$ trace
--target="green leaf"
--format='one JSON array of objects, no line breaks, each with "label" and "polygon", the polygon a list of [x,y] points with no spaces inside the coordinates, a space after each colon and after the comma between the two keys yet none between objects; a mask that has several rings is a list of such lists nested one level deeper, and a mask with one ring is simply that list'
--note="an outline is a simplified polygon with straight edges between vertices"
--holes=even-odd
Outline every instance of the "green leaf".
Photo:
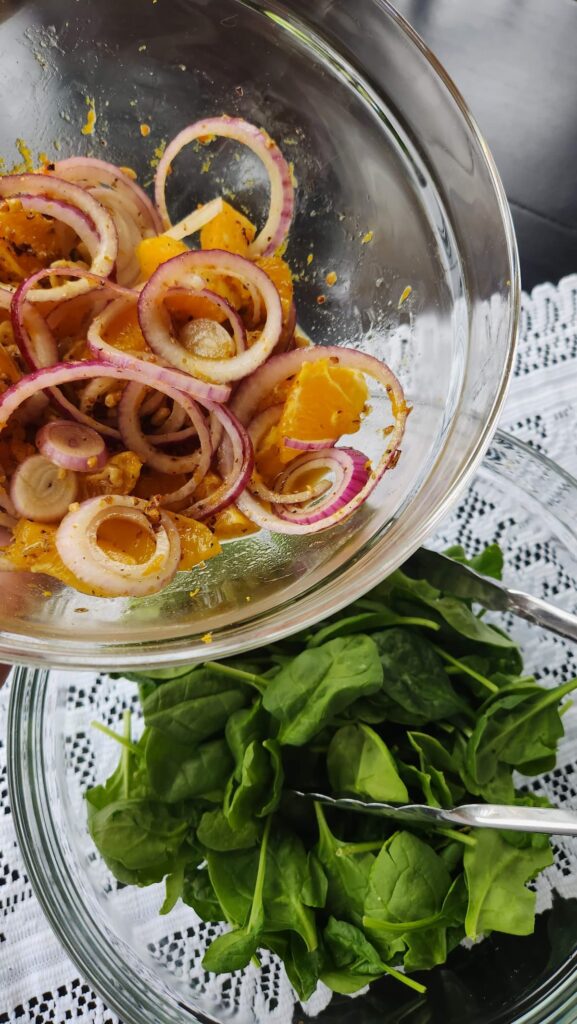
[{"label": "green leaf", "polygon": [[248,746],[255,741],[261,740],[270,735],[270,717],[263,709],[261,699],[254,702],[250,707],[243,708],[233,713],[228,720],[225,727],[225,737],[234,760],[235,768],[235,777],[239,783],[241,779],[243,760]]},{"label": "green leaf", "polygon": [[373,640],[377,646],[383,670],[383,682],[381,690],[372,697],[355,705],[354,711],[358,710],[359,717],[364,718],[367,711],[373,711],[372,721],[391,721],[416,726],[440,719],[452,717],[468,711],[468,704],[455,691],[439,657],[428,639],[418,633],[399,628],[393,628],[373,635]]},{"label": "green leaf", "polygon": [[499,764],[503,763],[526,773],[531,773],[536,766],[554,765],[558,740],[563,736],[564,730],[558,706],[562,698],[577,687],[577,680],[572,680],[552,690],[547,690],[536,685],[508,687],[486,703],[484,712],[479,719],[467,746],[466,759],[467,770],[477,786],[485,788],[495,778]]},{"label": "green leaf", "polygon": [[355,794],[370,800],[397,803],[405,803],[408,799],[408,792],[398,773],[395,761],[385,743],[377,733],[364,724],[357,725],[353,724],[341,727],[334,735],[328,748],[327,763],[330,785],[336,794]]},{"label": "green leaf", "polygon": [[186,862],[186,858],[181,855],[177,859],[174,867],[170,874],[167,875],[165,881],[165,888],[166,892],[164,901],[159,910],[159,915],[166,915],[172,910],[181,897],[183,892]]},{"label": "green leaf", "polygon": [[307,856],[307,870],[301,892],[301,897],[304,904],[309,907],[322,908],[325,906],[328,892],[328,879],[318,858],[312,849]]},{"label": "green leaf", "polygon": [[469,566],[481,574],[487,576],[500,580],[502,579],[504,561],[502,552],[498,544],[494,543],[485,547],[479,554],[468,559],[464,548],[458,545],[445,549],[444,554],[452,558],[457,561]]},{"label": "green leaf", "polygon": [[251,694],[247,688],[207,669],[200,668],[158,687],[144,700],[143,707],[146,726],[155,728],[177,742],[185,745],[194,746],[223,730],[230,715],[235,711],[246,704]]},{"label": "green leaf", "polygon": [[369,882],[369,877],[375,858],[371,853],[364,853],[358,856],[341,856],[338,851],[346,844],[334,836],[328,826],[323,810],[319,804],[315,804],[319,835],[315,853],[324,869],[328,882],[326,905],[328,910],[337,917],[343,917],[356,924],[361,925]]},{"label": "green leaf", "polygon": [[309,953],[317,948],[317,937],[314,911],[304,903],[303,890],[310,879],[306,850],[300,839],[287,829],[277,827],[271,835],[268,850],[267,869],[263,896],[267,931],[294,931],[302,938]]},{"label": "green leaf", "polygon": [[226,741],[222,738],[206,742],[196,747],[181,744],[156,729],[150,729],[145,749],[145,759],[150,785],[155,796],[169,803],[201,796],[207,797],[222,794],[233,765]]},{"label": "green leaf", "polygon": [[260,938],[260,933],[241,928],[222,934],[214,939],[204,955],[202,962],[203,969],[217,973],[227,973],[243,969],[248,965],[258,949]]},{"label": "green leaf", "polygon": [[315,990],[319,980],[322,961],[319,951],[309,952],[301,937],[293,932],[283,933],[265,933],[263,944],[282,959],[289,980],[301,1001],[305,1001],[311,997]]},{"label": "green leaf", "polygon": [[106,863],[117,862],[133,872],[148,868],[154,871],[161,865],[171,864],[190,829],[190,823],[174,816],[164,804],[150,799],[131,799],[116,801],[97,811],[91,817],[89,823],[90,835]]},{"label": "green leaf", "polygon": [[383,673],[376,646],[369,637],[362,635],[333,639],[319,648],[304,651],[282,668],[269,685],[263,697],[263,706],[281,723],[277,737],[280,743],[300,746],[317,734],[330,718],[341,711],[360,696],[372,694],[381,686]]},{"label": "green leaf", "polygon": [[247,822],[241,827],[233,828],[227,820],[221,808],[212,811],[208,811],[203,814],[197,830],[197,839],[202,845],[211,850],[223,852],[254,847],[259,842],[261,829],[253,820]]},{"label": "green leaf", "polygon": [[182,898],[183,902],[192,907],[197,914],[203,921],[210,922],[225,921],[226,917],[211,883],[207,868],[205,868],[194,872],[186,872],[183,885]]},{"label": "green leaf", "polygon": [[365,916],[391,924],[399,923],[405,926],[409,921],[432,917],[440,911],[451,884],[451,878],[443,861],[425,841],[406,831],[402,831],[394,834],[383,846],[372,868],[365,903]]},{"label": "green leaf", "polygon": [[469,896],[465,926],[467,936],[473,939],[487,932],[498,931],[516,935],[528,935],[534,931],[535,905],[535,894],[526,888],[526,883],[533,878],[542,870],[553,863],[553,857],[550,847],[518,848],[505,841],[498,831],[488,829],[475,831],[477,842],[475,848],[466,848],[464,856],[464,867]]},{"label": "green leaf", "polygon": [[234,774],[230,779],[225,793],[223,806],[224,814],[232,828],[241,828],[249,822],[252,817],[264,817],[275,809],[280,799],[284,777],[278,745],[275,740],[266,740],[262,743],[256,740],[251,742],[244,752],[240,773],[240,781],[237,782]]},{"label": "green leaf", "polygon": [[313,648],[317,647],[331,639],[361,633],[366,633],[373,630],[381,630],[386,627],[399,626],[418,626],[422,628],[427,628],[435,632],[439,630],[439,624],[430,619],[400,616],[383,605],[379,611],[369,611],[339,618],[335,621],[320,629],[309,638],[306,646]]},{"label": "green leaf", "polygon": [[333,965],[324,969],[321,976],[324,983],[334,991],[344,994],[351,994],[373,980],[386,974],[390,974],[404,984],[423,994],[425,987],[402,974],[383,962],[379,954],[360,929],[348,923],[330,917],[323,935],[326,948]]}]

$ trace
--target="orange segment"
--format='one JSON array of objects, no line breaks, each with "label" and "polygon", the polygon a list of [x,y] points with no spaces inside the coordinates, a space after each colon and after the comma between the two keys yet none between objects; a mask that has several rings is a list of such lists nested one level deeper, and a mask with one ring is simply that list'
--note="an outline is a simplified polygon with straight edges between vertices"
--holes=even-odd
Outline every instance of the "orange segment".
[{"label": "orange segment", "polygon": [[145,467],[137,482],[133,492],[137,496],[149,500],[155,496],[169,494],[178,489],[186,484],[188,477],[182,474],[176,474],[172,475],[163,473]]},{"label": "orange segment", "polygon": [[132,493],[138,480],[142,466],[141,461],[135,453],[130,451],[125,451],[111,457],[103,469],[96,473],[78,475],[80,501],[100,495],[113,494],[128,494]]},{"label": "orange segment", "polygon": [[14,202],[6,205],[0,211],[0,278],[6,283],[17,283],[41,268],[49,265],[54,261],[69,255],[75,243],[76,235],[69,227],[57,221],[18,207],[18,203]]},{"label": "orange segment", "polygon": [[189,251],[187,246],[184,242],[172,238],[166,235],[161,235],[141,240],[136,249],[136,254],[140,264],[142,280],[148,280],[161,264],[176,256]]},{"label": "orange segment", "polygon": [[[231,539],[258,532],[259,528],[242,513],[234,504],[208,518],[208,524],[218,539]],[[221,479],[214,471],[209,470],[195,491],[195,500],[203,498],[215,492],[223,484]]]},{"label": "orange segment", "polygon": [[[13,541],[2,553],[17,569],[50,575],[81,592],[97,596],[108,596],[104,590],[88,586],[77,578],[63,563],[57,551],[55,541],[57,526],[37,523],[22,519],[15,528]],[[147,533],[128,522],[117,518],[114,522],[103,526],[99,532],[99,544],[105,552],[118,561],[127,564],[134,564],[144,561],[152,552],[152,541]],[[181,543],[181,557],[178,570],[190,570],[196,565],[220,553],[221,548],[218,541],[204,524],[171,513],[179,532]]]},{"label": "orange segment", "polygon": [[222,211],[201,229],[200,239],[201,249],[223,249],[231,253],[247,256],[249,246],[255,237],[256,231],[255,227],[247,218],[228,203],[224,201]]},{"label": "orange segment", "polygon": [[286,464],[300,454],[297,450],[285,447],[282,442],[285,436],[303,440],[339,439],[342,435],[355,433],[360,427],[363,410],[368,397],[368,390],[364,376],[361,372],[332,364],[328,358],[315,362],[305,363],[288,388],[281,417],[278,424],[269,431],[256,454],[257,468],[266,480],[274,479]]},{"label": "orange segment", "polygon": [[121,351],[136,352],[150,351],[141,330],[138,319],[136,305],[134,305],[121,312],[115,317],[105,333],[104,340]]},{"label": "orange segment", "polygon": [[283,317],[283,322],[287,320],[289,316],[293,297],[293,282],[291,270],[287,262],[278,255],[272,255],[258,258],[256,263],[267,275],[271,279],[278,290],[281,302]]}]

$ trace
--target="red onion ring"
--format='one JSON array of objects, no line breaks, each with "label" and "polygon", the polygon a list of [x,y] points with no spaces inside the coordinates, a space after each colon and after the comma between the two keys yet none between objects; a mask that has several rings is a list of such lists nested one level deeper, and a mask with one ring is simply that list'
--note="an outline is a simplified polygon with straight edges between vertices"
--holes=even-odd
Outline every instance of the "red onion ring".
[{"label": "red onion ring", "polygon": [[129,299],[116,301],[107,306],[103,312],[95,318],[90,326],[87,337],[89,347],[96,357],[104,360],[131,375],[138,380],[140,373],[145,373],[154,365],[157,380],[161,380],[171,387],[188,393],[200,401],[226,402],[230,395],[230,387],[222,384],[207,383],[171,367],[158,366],[155,361],[150,363],[144,359],[119,350],[104,340],[103,335],[113,321],[127,306],[127,302],[137,301],[135,296]]},{"label": "red onion ring", "polygon": [[78,185],[87,190],[102,186],[108,187],[124,197],[129,198],[137,210],[144,227],[152,235],[161,234],[163,225],[161,219],[154,205],[142,188],[117,166],[97,158],[73,157],[54,163],[54,173],[60,178]]},{"label": "red onion ring", "polygon": [[118,409],[118,424],[122,439],[127,448],[133,451],[147,464],[158,471],[173,475],[188,473],[195,474],[195,488],[208,470],[212,456],[209,430],[199,408],[193,400],[181,392],[173,396],[181,405],[192,422],[200,441],[200,450],[184,456],[169,455],[150,444],[142,432],[139,422],[139,408],[145,396],[145,386],[132,382],[125,387]]},{"label": "red onion ring", "polygon": [[[63,562],[74,575],[88,586],[105,591],[110,596],[145,596],[158,592],[174,577],[180,560],[181,546],[179,533],[170,515],[155,508],[148,502],[132,496],[107,495],[89,499],[67,514],[60,524],[56,533],[56,547]],[[98,529],[110,518],[129,520],[148,532],[155,542],[155,551],[145,562],[131,565],[119,561],[106,554],[98,543]],[[150,522],[151,511],[158,520],[154,527]]]},{"label": "red onion ring", "polygon": [[108,453],[103,439],[94,429],[66,420],[53,420],[43,426],[36,434],[36,445],[40,453],[56,465],[77,472],[93,472],[102,468],[108,460]]},{"label": "red onion ring", "polygon": [[228,453],[228,467],[225,480],[219,488],[205,498],[200,499],[184,510],[184,514],[195,519],[201,519],[218,512],[233,504],[247,485],[254,467],[254,450],[247,431],[227,407],[214,405],[211,410],[222,426],[227,436],[223,444]]},{"label": "red onion ring", "polygon": [[[308,452],[296,458],[287,468],[277,481],[280,493],[290,493],[290,488],[294,481],[305,467],[309,470],[326,469],[335,472],[336,478],[333,484],[323,493],[322,500],[316,501],[317,495],[310,495],[306,508],[287,508],[285,502],[279,503],[275,506],[276,513],[282,518],[294,523],[307,526],[323,521],[337,514],[341,508],[350,506],[365,487],[370,477],[367,456],[353,448],[330,448],[322,452]],[[311,508],[310,503],[313,499],[315,503]]]},{"label": "red onion ring", "polygon": [[32,455],[19,465],[12,477],[10,489],[10,497],[19,516],[33,521],[46,523],[58,521],[65,515],[71,503],[75,501],[78,485],[75,474],[56,465],[43,455]]},{"label": "red onion ring", "polygon": [[[37,196],[40,203],[53,200],[74,208],[88,220],[99,239],[92,256],[91,272],[107,278],[114,268],[118,247],[118,243],[114,224],[107,210],[88,193],[76,185],[50,175],[29,173],[27,174],[0,176],[0,197],[6,199],[23,199],[27,202]],[[27,296],[32,302],[61,301],[88,290],[83,280],[52,289],[35,289]]]},{"label": "red onion ring", "polygon": [[[305,490],[291,493],[284,493],[267,487],[261,479],[257,471],[254,471],[248,486],[250,492],[261,499],[272,504],[286,503],[291,504],[300,504],[324,493],[330,487],[322,480]],[[247,429],[254,449],[257,450],[266,433],[279,422],[284,406],[280,403],[262,411],[252,420]]]},{"label": "red onion ring", "polygon": [[335,446],[335,440],[330,438],[318,440],[303,440],[285,436],[283,439],[283,445],[289,448],[300,451],[320,451]]},{"label": "red onion ring", "polygon": [[[271,279],[256,265],[243,257],[220,250],[202,250],[185,253],[172,258],[158,268],[141,291],[138,303],[138,315],[142,331],[149,346],[159,357],[184,372],[201,376],[213,382],[227,382],[237,380],[251,373],[267,359],[277,343],[282,326],[282,309],[279,294]],[[163,300],[172,289],[186,287],[195,289],[198,276],[204,272],[221,273],[226,276],[248,281],[258,289],[265,303],[266,319],[259,338],[252,347],[229,359],[211,359],[195,356],[184,349],[173,335],[170,317]]]},{"label": "red onion ring", "polygon": [[166,180],[171,164],[184,146],[196,140],[212,136],[227,138],[243,143],[262,161],[268,173],[270,182],[270,207],[266,223],[248,249],[251,258],[272,253],[282,244],[288,232],[292,218],[294,205],[294,190],[289,166],[274,141],[264,132],[242,119],[223,116],[203,119],[182,130],[166,148],[157,168],[155,183],[155,200],[165,227],[169,229],[171,224],[167,209],[165,196]]},{"label": "red onion ring", "polygon": [[408,412],[401,385],[388,366],[375,358],[359,351],[335,346],[322,347],[298,349],[272,357],[249,378],[240,384],[231,402],[231,408],[242,423],[250,422],[258,405],[280,383],[297,373],[303,363],[328,359],[339,365],[358,370],[373,378],[384,387],[391,403],[395,424],[390,434],[386,438],[386,446],[377,466],[372,471],[362,489],[346,504],[319,520],[305,524],[285,519],[276,509],[270,512],[246,490],[237,500],[238,507],[245,515],[262,528],[276,532],[294,534],[318,532],[338,524],[364,503],[386,471],[396,464]]}]

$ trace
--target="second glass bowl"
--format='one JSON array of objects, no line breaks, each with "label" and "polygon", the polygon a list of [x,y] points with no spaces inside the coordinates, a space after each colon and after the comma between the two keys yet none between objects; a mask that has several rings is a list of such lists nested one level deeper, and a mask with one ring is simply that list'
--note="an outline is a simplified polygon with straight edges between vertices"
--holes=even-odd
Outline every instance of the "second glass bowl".
[{"label": "second glass bowl", "polygon": [[[91,674],[18,670],[11,697],[8,728],[10,799],[29,878],[54,931],[82,973],[127,1024],[175,1024],[236,1019],[241,1024],[290,1024],[294,1021],[336,1024],[353,1017],[358,1024],[548,1024],[569,1024],[577,1019],[577,847],[574,839],[557,839],[555,864],[537,882],[539,913],[534,936],[516,938],[495,933],[472,949],[457,948],[444,966],[422,976],[429,988],[422,998],[387,978],[353,1000],[320,992],[303,1007],[298,1004],[279,963],[267,953],[262,971],[251,968],[230,976],[211,977],[201,968],[201,959],[213,926],[199,922],[191,908],[178,904],[168,917],[158,917],[164,894],[162,884],[142,889],[119,886],[98,856],[86,829],[85,789],[107,778],[119,755],[115,744],[89,725],[95,718],[118,731],[125,706],[137,713],[136,685]],[[472,554],[495,539],[504,549],[507,582],[577,612],[577,482],[546,459],[505,435],[498,435],[461,504],[436,535],[435,547],[460,543]],[[519,620],[504,623],[520,642],[528,671],[536,672],[546,686],[577,676],[576,646]],[[564,715],[566,731],[555,770],[528,784],[555,803],[577,804],[576,772],[577,708]]]}]

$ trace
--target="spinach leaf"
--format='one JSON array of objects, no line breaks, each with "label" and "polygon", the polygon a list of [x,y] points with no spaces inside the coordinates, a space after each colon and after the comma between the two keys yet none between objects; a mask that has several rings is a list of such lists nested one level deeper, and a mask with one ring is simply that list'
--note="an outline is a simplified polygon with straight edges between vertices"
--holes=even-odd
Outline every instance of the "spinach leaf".
[{"label": "spinach leaf", "polygon": [[535,894],[526,888],[526,883],[533,878],[542,870],[554,862],[549,844],[546,848],[540,847],[520,848],[507,842],[499,832],[492,830],[475,830],[477,842],[474,848],[467,847],[464,856],[464,868],[468,890],[468,907],[465,922],[466,934],[471,939],[490,931],[499,931],[517,935],[531,934],[534,929],[535,905]]},{"label": "spinach leaf", "polygon": [[300,936],[294,932],[284,932],[280,933],[266,933],[263,944],[283,960],[283,964],[290,982],[301,1001],[307,1000],[314,992],[319,980],[322,962],[322,955],[318,949],[311,953]]},{"label": "spinach leaf", "polygon": [[241,827],[233,828],[225,816],[221,808],[203,813],[197,831],[197,839],[202,845],[211,850],[223,852],[250,848],[255,846],[259,840],[261,831],[258,825],[252,820],[248,821]]},{"label": "spinach leaf", "polygon": [[328,774],[333,791],[338,794],[355,794],[367,799],[386,802],[403,803],[408,800],[408,792],[398,773],[394,759],[385,743],[377,733],[366,725],[345,725],[335,733],[330,744],[327,757]]},{"label": "spinach leaf", "polygon": [[359,697],[373,693],[378,690],[382,682],[383,673],[376,646],[370,637],[362,635],[335,639],[313,650],[305,650],[279,671],[269,684],[263,698],[263,706],[281,723],[277,737],[280,743],[299,746],[305,743],[321,730],[328,720]]},{"label": "spinach leaf", "polygon": [[360,612],[354,615],[342,617],[313,633],[306,643],[309,648],[315,648],[333,638],[347,636],[357,633],[366,633],[373,630],[381,630],[385,627],[400,626],[416,626],[429,629],[435,632],[439,630],[439,625],[435,621],[422,617],[408,617],[399,615],[382,605],[380,610]]},{"label": "spinach leaf", "polygon": [[504,561],[502,552],[498,544],[494,543],[485,547],[479,554],[468,559],[464,548],[459,545],[455,545],[445,550],[444,554],[456,561],[457,561],[469,566],[481,574],[487,576],[492,577],[498,580],[502,579]]},{"label": "spinach leaf", "polygon": [[155,797],[170,803],[202,796],[208,799],[220,799],[232,767],[232,762],[226,741],[222,738],[206,742],[196,747],[181,744],[156,729],[150,729],[145,749],[145,761],[150,785]]},{"label": "spinach leaf", "polygon": [[450,875],[443,861],[425,841],[406,831],[396,833],[385,842],[372,867],[365,902],[365,919],[377,920],[384,926],[401,924],[404,931],[410,921],[432,918],[442,909],[443,903],[451,885]]},{"label": "spinach leaf", "polygon": [[375,711],[379,714],[371,721],[390,721],[414,726],[468,712],[468,706],[465,700],[456,693],[439,657],[430,641],[418,633],[399,628],[391,629],[373,634],[372,638],[377,647],[383,670],[383,682],[381,690],[373,696],[354,705],[352,712],[364,719],[366,711]]},{"label": "spinach leaf", "polygon": [[328,892],[328,879],[318,858],[312,849],[307,856],[307,869],[301,891],[301,897],[304,904],[309,907],[323,908],[325,906]]},{"label": "spinach leaf", "polygon": [[321,977],[324,983],[334,991],[344,994],[351,994],[363,987],[370,981],[387,974],[394,976],[397,980],[421,993],[425,992],[425,987],[402,974],[383,962],[379,954],[360,929],[346,922],[330,917],[323,934],[326,949],[332,963],[324,968]]},{"label": "spinach leaf", "polygon": [[184,903],[192,907],[199,917],[206,922],[226,921],[225,915],[214,890],[207,869],[203,868],[192,872],[185,872],[182,894],[182,899]]},{"label": "spinach leaf", "polygon": [[190,822],[174,816],[165,804],[151,799],[138,799],[118,800],[93,813],[89,821],[90,835],[106,863],[119,864],[130,871],[148,870],[161,877],[170,869],[191,827]]},{"label": "spinach leaf", "polygon": [[481,715],[467,746],[466,761],[468,771],[475,784],[485,792],[485,788],[495,778],[500,762],[511,766],[528,775],[554,766],[558,740],[564,732],[558,706],[563,697],[577,688],[577,680],[573,680],[549,691],[535,685],[513,686],[502,691],[486,705],[486,709]]},{"label": "spinach leaf", "polygon": [[270,733],[270,716],[263,710],[262,702],[259,698],[249,707],[242,708],[231,715],[226,723],[225,730],[225,737],[234,760],[235,768],[235,778],[240,782],[242,774],[242,766],[246,750],[251,743],[267,737]]},{"label": "spinach leaf", "polygon": [[241,828],[249,822],[252,817],[264,817],[275,809],[280,800],[284,776],[278,745],[275,740],[266,740],[261,743],[255,740],[251,742],[245,750],[240,768],[240,779],[238,783],[234,774],[230,779],[225,792],[223,808],[224,814],[232,828]]},{"label": "spinach leaf", "polygon": [[328,910],[336,916],[345,918],[358,925],[362,923],[369,878],[375,859],[371,852],[352,856],[343,856],[340,851],[346,844],[335,837],[329,829],[322,807],[318,804],[314,804],[320,837],[314,852],[324,869],[328,882],[326,905]]},{"label": "spinach leaf", "polygon": [[203,957],[203,967],[217,973],[230,972],[246,967],[257,950],[265,923],[265,916],[263,898],[267,864],[267,853],[271,822],[270,817],[265,826],[261,845],[258,855],[257,867],[249,914],[245,924],[215,938]]},{"label": "spinach leaf", "polygon": [[146,725],[157,729],[178,743],[194,746],[224,729],[226,722],[232,713],[247,703],[251,693],[246,687],[232,682],[228,678],[206,669],[197,669],[180,679],[176,679],[156,688],[144,701],[143,708]]}]

